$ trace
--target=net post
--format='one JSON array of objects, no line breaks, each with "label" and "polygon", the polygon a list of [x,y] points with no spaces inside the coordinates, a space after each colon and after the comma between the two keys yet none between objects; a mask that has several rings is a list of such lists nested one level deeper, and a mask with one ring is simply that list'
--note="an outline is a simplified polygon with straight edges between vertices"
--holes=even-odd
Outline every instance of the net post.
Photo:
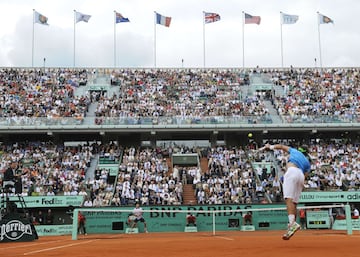
[{"label": "net post", "polygon": [[216,234],[215,229],[215,211],[212,212],[213,216],[213,236],[215,236],[215,232]]},{"label": "net post", "polygon": [[77,240],[78,224],[78,215],[79,211],[78,209],[74,209],[73,214],[73,219],[72,234],[72,240]]},{"label": "net post", "polygon": [[351,209],[349,204],[348,202],[345,206],[345,213],[346,219],[347,233],[348,235],[352,235],[352,226],[351,213]]}]

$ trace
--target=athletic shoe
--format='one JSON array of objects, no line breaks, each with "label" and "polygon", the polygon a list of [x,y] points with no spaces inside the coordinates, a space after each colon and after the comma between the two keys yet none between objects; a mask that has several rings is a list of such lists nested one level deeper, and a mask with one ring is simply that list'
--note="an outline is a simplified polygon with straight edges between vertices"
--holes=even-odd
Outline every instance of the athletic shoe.
[{"label": "athletic shoe", "polygon": [[290,226],[289,227],[287,231],[288,232],[284,234],[282,238],[284,240],[288,240],[299,230],[301,226],[295,222]]}]

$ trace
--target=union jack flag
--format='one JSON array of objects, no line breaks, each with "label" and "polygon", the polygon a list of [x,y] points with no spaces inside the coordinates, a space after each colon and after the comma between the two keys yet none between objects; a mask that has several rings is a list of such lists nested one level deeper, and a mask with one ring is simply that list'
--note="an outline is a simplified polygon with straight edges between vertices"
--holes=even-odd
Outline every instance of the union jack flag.
[{"label": "union jack flag", "polygon": [[206,12],[204,13],[205,15],[205,23],[212,23],[220,20],[221,18],[219,14],[215,13],[210,13]]}]

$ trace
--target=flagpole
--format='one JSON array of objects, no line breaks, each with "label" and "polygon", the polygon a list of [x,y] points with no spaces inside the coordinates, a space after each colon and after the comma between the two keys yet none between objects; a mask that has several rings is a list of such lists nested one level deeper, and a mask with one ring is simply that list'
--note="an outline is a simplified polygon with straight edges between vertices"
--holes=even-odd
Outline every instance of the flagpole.
[{"label": "flagpole", "polygon": [[116,68],[116,12],[114,9],[114,68]]},{"label": "flagpole", "polygon": [[156,69],[156,18],[157,14],[156,16],[156,11],[154,11],[154,66]]},{"label": "flagpole", "polygon": [[245,60],[244,45],[244,29],[245,25],[244,27],[245,16],[245,12],[243,10],[242,14],[243,12],[242,27],[242,54],[243,56],[242,65],[243,69],[245,65]]},{"label": "flagpole", "polygon": [[282,12],[280,12],[280,27],[281,43],[281,65],[282,69],[284,67],[283,62],[283,40],[282,25]]},{"label": "flagpole", "polygon": [[203,66],[205,69],[206,65],[206,59],[205,54],[206,56],[205,43],[205,13],[203,10]]},{"label": "flagpole", "polygon": [[320,64],[320,68],[322,68],[322,57],[321,44],[320,29],[320,17],[319,12],[317,12],[318,20],[318,33],[319,49],[319,56]]},{"label": "flagpole", "polygon": [[35,19],[35,9],[33,9],[33,21],[32,36],[32,67],[34,67],[34,35]]},{"label": "flagpole", "polygon": [[74,10],[74,29],[73,44],[73,66],[75,69],[75,48],[76,50],[75,45],[75,41],[76,33],[75,35],[76,20],[76,10]]}]

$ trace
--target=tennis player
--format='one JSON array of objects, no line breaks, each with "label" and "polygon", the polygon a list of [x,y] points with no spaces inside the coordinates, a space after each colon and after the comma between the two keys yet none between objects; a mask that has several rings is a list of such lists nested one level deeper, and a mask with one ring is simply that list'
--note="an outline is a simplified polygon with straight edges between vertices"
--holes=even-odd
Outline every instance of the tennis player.
[{"label": "tennis player", "polygon": [[307,149],[305,146],[297,149],[285,145],[279,144],[271,145],[267,144],[258,150],[281,150],[289,154],[286,170],[284,177],[283,186],[283,196],[285,200],[287,209],[289,223],[287,232],[281,237],[285,240],[289,240],[301,227],[296,221],[297,205],[299,201],[301,193],[303,189],[304,185],[305,175],[309,172],[311,167]]},{"label": "tennis player", "polygon": [[148,233],[147,226],[146,222],[143,216],[143,209],[141,208],[139,203],[136,203],[136,205],[134,209],[133,210],[133,214],[135,217],[134,221],[136,225],[139,221],[142,222],[144,225],[144,232],[147,233]]}]

